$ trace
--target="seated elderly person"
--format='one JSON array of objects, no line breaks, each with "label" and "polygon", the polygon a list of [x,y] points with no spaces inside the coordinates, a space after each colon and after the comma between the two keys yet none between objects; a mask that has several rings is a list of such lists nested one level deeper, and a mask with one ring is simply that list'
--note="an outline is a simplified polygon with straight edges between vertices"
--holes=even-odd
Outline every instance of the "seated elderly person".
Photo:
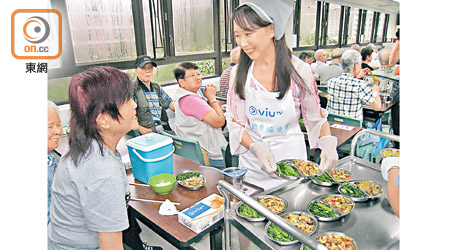
[{"label": "seated elderly person", "polygon": [[368,74],[368,69],[361,70],[361,54],[355,50],[348,50],[341,56],[341,62],[344,73],[342,73],[339,77],[333,78],[328,81],[328,101],[327,110],[331,113],[348,116],[362,120],[363,118],[363,110],[362,105],[363,103],[369,105],[376,110],[380,110],[382,107],[381,99],[379,93],[380,89],[379,85],[374,84],[372,88],[365,81],[360,79]]},{"label": "seated elderly person", "polygon": [[325,50],[319,49],[314,54],[315,59],[316,61],[314,66],[312,66],[313,72],[317,74],[321,67],[326,67],[326,63],[328,59],[328,58],[327,54]]},{"label": "seated elderly person", "polygon": [[142,55],[136,58],[135,63],[137,79],[136,78],[133,98],[137,104],[137,114],[139,125],[138,131],[142,134],[146,134],[152,132],[156,132],[159,130],[164,130],[168,132],[172,131],[168,123],[168,119],[166,111],[169,107],[173,111],[176,109],[173,101],[169,95],[163,90],[159,84],[151,82],[155,75],[157,64],[148,56]]},{"label": "seated elderly person", "polygon": [[51,187],[53,180],[54,176],[58,163],[57,155],[55,155],[54,151],[59,145],[60,138],[62,134],[62,127],[61,120],[59,114],[59,110],[56,104],[48,100],[48,107],[47,111],[48,115],[48,135],[47,133],[48,141],[48,200],[48,224],[50,221],[50,215],[51,191]]},{"label": "seated elderly person", "polygon": [[378,54],[380,64],[380,68],[377,70],[375,71],[377,72],[392,73],[392,71],[390,67],[389,66],[389,60],[391,52],[391,49],[387,48],[383,48]]},{"label": "seated elderly person", "polygon": [[340,63],[342,54],[342,50],[338,48],[336,48],[331,52],[332,61],[329,65],[322,67],[321,68],[317,70],[320,80],[321,85],[326,85],[329,79],[336,77],[337,77],[343,73],[343,71]]},{"label": "seated elderly person", "polygon": [[368,68],[372,71],[375,69],[368,64],[372,61],[373,55],[372,57],[373,51],[370,47],[366,47],[361,50],[362,62],[362,69]]},{"label": "seated elderly person", "polygon": [[311,65],[313,60],[312,56],[310,52],[301,52],[299,55],[299,59],[300,59],[305,62],[309,64],[310,65]]},{"label": "seated elderly person", "polygon": [[176,92],[175,103],[175,124],[174,131],[178,136],[199,141],[201,148],[206,151],[210,165],[218,167],[225,167],[220,147],[228,145],[220,129],[225,123],[225,117],[220,104],[216,98],[216,87],[212,84],[206,85],[203,93],[207,100],[204,100],[199,91],[202,86],[202,76],[198,69],[197,65],[189,62],[185,62],[176,67],[173,71],[176,79],[180,87]]},{"label": "seated elderly person", "polygon": [[230,66],[221,74],[219,82],[220,82],[220,88],[218,94],[217,92],[217,97],[227,98],[228,89],[231,71],[236,64],[238,64],[240,58],[241,48],[238,46],[231,50],[230,55]]}]

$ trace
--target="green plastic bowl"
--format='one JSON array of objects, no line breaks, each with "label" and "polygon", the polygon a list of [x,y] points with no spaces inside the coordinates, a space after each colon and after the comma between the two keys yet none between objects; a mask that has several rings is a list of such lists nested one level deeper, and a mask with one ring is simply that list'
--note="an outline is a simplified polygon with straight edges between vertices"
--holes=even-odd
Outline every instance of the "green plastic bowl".
[{"label": "green plastic bowl", "polygon": [[154,176],[149,179],[149,184],[154,191],[158,194],[161,195],[165,195],[169,193],[173,188],[175,184],[176,180],[175,176],[171,174],[159,174]]}]

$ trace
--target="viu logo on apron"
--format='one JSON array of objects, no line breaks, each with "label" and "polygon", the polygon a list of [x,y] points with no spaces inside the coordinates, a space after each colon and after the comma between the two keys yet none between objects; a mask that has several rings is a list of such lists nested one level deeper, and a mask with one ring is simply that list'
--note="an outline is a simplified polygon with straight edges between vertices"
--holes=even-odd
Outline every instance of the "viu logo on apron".
[{"label": "viu logo on apron", "polygon": [[[265,132],[271,135],[276,134],[284,134],[286,133],[282,131],[286,131],[290,128],[288,123],[283,126],[274,127],[255,122],[251,122],[251,128],[254,130],[258,130],[262,132]],[[283,115],[283,111],[281,110],[273,110],[273,111],[266,107],[264,108],[259,109],[254,106],[250,106],[248,111],[251,116],[257,116],[270,118],[274,118],[279,117]]]}]

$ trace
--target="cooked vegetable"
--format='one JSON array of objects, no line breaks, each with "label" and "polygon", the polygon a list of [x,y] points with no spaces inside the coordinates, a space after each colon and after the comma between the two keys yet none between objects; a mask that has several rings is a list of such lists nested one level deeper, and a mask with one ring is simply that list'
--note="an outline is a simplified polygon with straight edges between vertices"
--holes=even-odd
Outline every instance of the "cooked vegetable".
[{"label": "cooked vegetable", "polygon": [[335,183],[335,181],[332,177],[331,179],[331,176],[326,172],[321,175],[312,177],[312,179],[322,182],[326,182]]},{"label": "cooked vegetable", "polygon": [[344,186],[343,184],[340,190],[342,194],[343,193],[345,195],[357,198],[364,198],[368,197],[368,195],[357,187],[357,186],[350,184],[345,184]]},{"label": "cooked vegetable", "polygon": [[274,213],[277,214],[285,210],[286,207],[286,203],[281,199],[276,197],[268,196],[263,196],[265,197],[258,198],[258,202],[259,202],[270,210]]},{"label": "cooked vegetable", "polygon": [[[353,239],[347,236],[341,236],[337,234],[333,233],[328,233],[330,234],[318,236],[317,240],[326,247],[331,250],[355,250],[356,248],[353,242]],[[304,246],[304,250],[311,250],[310,248],[305,245]]]},{"label": "cooked vegetable", "polygon": [[307,214],[303,213],[298,214],[288,213],[290,214],[283,215],[282,219],[283,218],[304,232],[308,234],[310,234],[315,230],[316,226],[316,224],[314,220]]},{"label": "cooked vegetable", "polygon": [[320,171],[317,164],[316,164],[312,162],[301,160],[293,160],[294,163],[298,170],[305,176],[310,176],[317,175]]},{"label": "cooked vegetable", "polygon": [[278,226],[277,225],[272,223],[273,224],[270,224],[267,230],[268,236],[275,240],[285,242],[295,241],[296,239],[292,236],[286,232]]},{"label": "cooked vegetable", "polygon": [[340,214],[336,214],[335,210],[328,206],[319,202],[315,202],[311,203],[308,209],[310,212],[317,216],[321,217],[325,217],[330,218],[340,216]]},{"label": "cooked vegetable", "polygon": [[263,216],[261,215],[252,208],[246,204],[244,202],[239,208],[239,214],[245,217],[250,218],[263,218]]},{"label": "cooked vegetable", "polygon": [[358,183],[357,184],[358,188],[359,188],[365,192],[370,196],[377,196],[381,194],[382,192],[382,188],[378,185],[370,181],[362,181]]},{"label": "cooked vegetable", "polygon": [[400,155],[400,151],[396,149],[391,149],[389,150],[382,150],[381,153],[384,158],[393,157],[399,157]]},{"label": "cooked vegetable", "polygon": [[200,176],[200,172],[196,171],[190,171],[182,174],[178,174],[176,178],[178,180],[176,181],[181,181],[195,177],[196,177]]},{"label": "cooked vegetable", "polygon": [[341,195],[330,195],[321,199],[323,200],[323,201],[331,205],[335,208],[344,213],[348,213],[353,209],[354,205],[350,199]]},{"label": "cooked vegetable", "polygon": [[291,166],[286,162],[280,162],[282,163],[277,163],[277,172],[284,175],[289,176],[299,176],[299,173]]},{"label": "cooked vegetable", "polygon": [[341,170],[334,169],[328,173],[333,177],[335,181],[339,183],[340,182],[344,182],[350,180],[351,176],[351,175],[346,172],[345,170]]},{"label": "cooked vegetable", "polygon": [[199,177],[194,177],[192,178],[186,179],[182,181],[180,181],[180,184],[187,187],[200,187],[204,185],[205,181],[203,178]]}]

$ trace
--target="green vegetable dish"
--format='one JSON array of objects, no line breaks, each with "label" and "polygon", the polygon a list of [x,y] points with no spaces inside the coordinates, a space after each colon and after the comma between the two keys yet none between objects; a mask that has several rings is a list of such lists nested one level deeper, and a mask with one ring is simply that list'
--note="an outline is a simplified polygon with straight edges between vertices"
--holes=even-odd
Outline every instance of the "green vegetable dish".
[{"label": "green vegetable dish", "polygon": [[252,208],[246,204],[244,203],[242,203],[239,207],[238,211],[240,215],[249,218],[263,218],[263,216],[261,215]]},{"label": "green vegetable dish", "polygon": [[178,174],[176,178],[178,180],[176,181],[181,181],[195,177],[196,177],[200,176],[200,172],[196,171],[190,171],[185,173],[179,174]]},{"label": "green vegetable dish", "polygon": [[339,191],[343,194],[351,197],[360,198],[367,198],[368,196],[366,193],[361,190],[356,186],[351,184],[345,184],[341,186]]},{"label": "green vegetable dish", "polygon": [[281,163],[277,163],[277,172],[279,173],[287,176],[291,176],[298,177],[299,175],[298,171],[295,169],[296,168],[291,166],[286,162],[279,162]]},{"label": "green vegetable dish", "polygon": [[312,179],[322,182],[326,182],[335,183],[337,182],[326,172],[321,175],[312,177]]},{"label": "green vegetable dish", "polygon": [[271,223],[267,229],[268,236],[274,240],[282,242],[289,242],[296,241],[296,239],[292,236],[286,232],[278,226],[276,226],[278,225]]},{"label": "green vegetable dish", "polygon": [[339,214],[332,208],[322,203],[318,202],[314,202],[310,204],[308,210],[314,215],[319,217],[332,218],[341,216],[341,214]]}]

